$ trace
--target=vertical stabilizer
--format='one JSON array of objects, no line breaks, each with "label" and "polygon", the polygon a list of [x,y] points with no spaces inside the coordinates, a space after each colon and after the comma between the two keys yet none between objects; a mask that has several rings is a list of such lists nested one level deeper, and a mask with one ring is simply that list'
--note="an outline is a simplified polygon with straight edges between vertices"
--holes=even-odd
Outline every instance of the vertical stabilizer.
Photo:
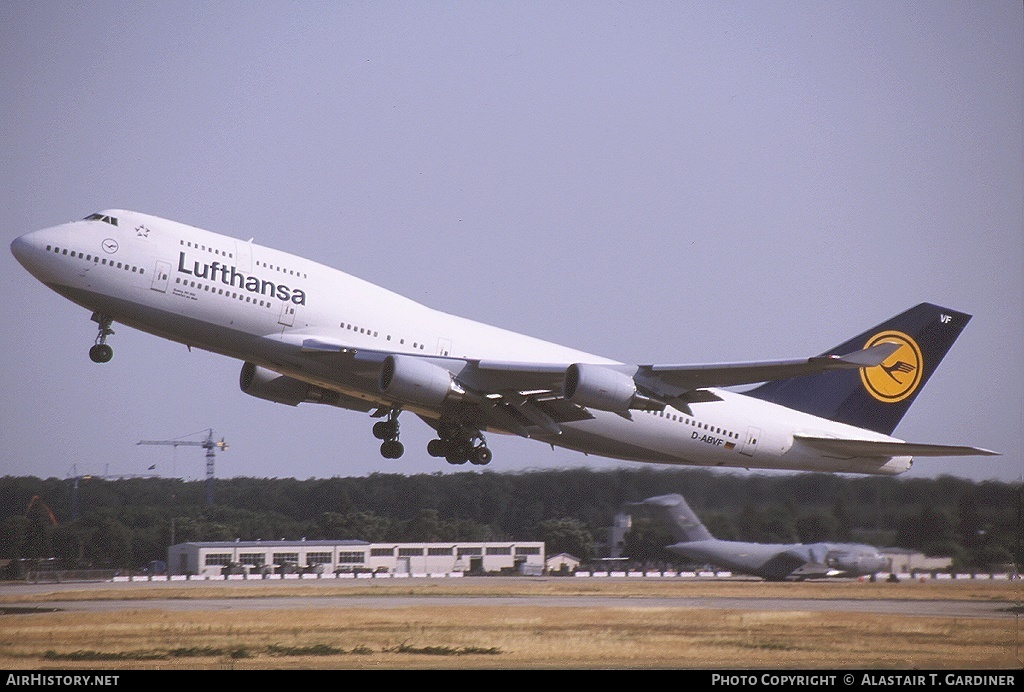
[{"label": "vertical stabilizer", "polygon": [[666,520],[673,539],[676,543],[710,540],[714,538],[691,509],[681,495],[671,494],[651,498],[635,503],[629,506],[649,508],[662,518]]},{"label": "vertical stabilizer", "polygon": [[828,351],[824,355],[843,355],[883,343],[895,343],[901,346],[879,366],[854,370],[837,370],[815,375],[765,383],[750,391],[747,395],[827,419],[887,434],[891,434],[970,319],[970,315],[927,303],[923,303]]}]

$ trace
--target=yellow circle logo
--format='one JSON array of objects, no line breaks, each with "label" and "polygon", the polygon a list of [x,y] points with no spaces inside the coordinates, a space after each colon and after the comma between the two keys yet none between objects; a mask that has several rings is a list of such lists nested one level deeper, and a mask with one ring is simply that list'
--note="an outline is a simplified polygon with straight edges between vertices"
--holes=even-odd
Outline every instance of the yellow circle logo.
[{"label": "yellow circle logo", "polygon": [[874,335],[863,348],[867,348],[884,343],[892,343],[899,344],[899,348],[880,365],[860,370],[860,377],[867,391],[876,399],[885,403],[896,403],[910,396],[917,388],[921,381],[923,366],[923,359],[920,348],[910,336],[898,331],[886,331]]}]

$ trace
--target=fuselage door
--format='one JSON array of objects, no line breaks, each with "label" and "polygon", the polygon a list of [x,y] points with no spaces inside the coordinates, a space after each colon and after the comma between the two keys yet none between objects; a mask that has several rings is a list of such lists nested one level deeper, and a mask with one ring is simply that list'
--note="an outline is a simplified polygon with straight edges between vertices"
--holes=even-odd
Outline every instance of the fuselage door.
[{"label": "fuselage door", "polygon": [[157,291],[165,293],[168,286],[169,277],[171,266],[168,262],[157,260],[153,280],[151,286],[151,290]]},{"label": "fuselage door", "polygon": [[442,337],[438,339],[437,351],[437,355],[444,356],[450,356],[452,349],[452,340],[450,339]]},{"label": "fuselage door", "polygon": [[247,274],[252,272],[252,264],[253,262],[251,241],[247,242],[245,241],[237,240],[235,244],[236,248],[236,254],[235,258],[236,264],[236,269]]},{"label": "fuselage door", "polygon": [[290,301],[284,301],[282,307],[279,319],[279,324],[289,327],[293,326],[297,307],[298,306]]},{"label": "fuselage door", "polygon": [[761,429],[754,427],[749,427],[747,431],[744,443],[740,450],[741,454],[751,457],[753,457],[760,437],[762,432]]}]

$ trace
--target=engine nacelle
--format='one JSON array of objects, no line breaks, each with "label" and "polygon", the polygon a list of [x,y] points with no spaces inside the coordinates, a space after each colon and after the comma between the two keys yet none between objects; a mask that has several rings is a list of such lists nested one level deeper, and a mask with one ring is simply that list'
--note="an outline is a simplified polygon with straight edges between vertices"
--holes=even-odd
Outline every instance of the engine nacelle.
[{"label": "engine nacelle", "polygon": [[882,571],[887,567],[887,560],[879,554],[865,550],[851,550],[833,549],[826,554],[825,564],[840,571],[856,573],[870,573]]},{"label": "engine nacelle", "polygon": [[336,392],[283,375],[246,361],[242,367],[239,380],[241,390],[251,396],[296,407],[299,403],[319,403],[340,406],[341,395]]},{"label": "engine nacelle", "polygon": [[458,384],[449,370],[428,361],[412,356],[388,355],[381,366],[378,383],[380,391],[394,400],[410,404],[436,407],[448,400],[458,401],[465,397],[466,392]]},{"label": "engine nacelle", "polygon": [[590,364],[572,364],[567,368],[563,383],[563,395],[566,400],[577,405],[618,413],[625,413],[634,408],[638,398],[637,388],[633,378],[626,374],[603,366]]}]

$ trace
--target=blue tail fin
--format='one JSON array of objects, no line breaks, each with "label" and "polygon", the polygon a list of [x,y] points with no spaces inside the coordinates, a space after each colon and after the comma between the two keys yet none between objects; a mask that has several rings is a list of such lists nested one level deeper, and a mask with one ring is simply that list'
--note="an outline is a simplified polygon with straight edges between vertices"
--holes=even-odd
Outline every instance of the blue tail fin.
[{"label": "blue tail fin", "polygon": [[826,354],[842,355],[885,342],[901,344],[900,348],[879,366],[857,370],[833,371],[821,374],[765,383],[746,394],[751,396],[827,419],[890,435],[970,319],[970,315],[930,304],[923,303],[830,350]]}]

